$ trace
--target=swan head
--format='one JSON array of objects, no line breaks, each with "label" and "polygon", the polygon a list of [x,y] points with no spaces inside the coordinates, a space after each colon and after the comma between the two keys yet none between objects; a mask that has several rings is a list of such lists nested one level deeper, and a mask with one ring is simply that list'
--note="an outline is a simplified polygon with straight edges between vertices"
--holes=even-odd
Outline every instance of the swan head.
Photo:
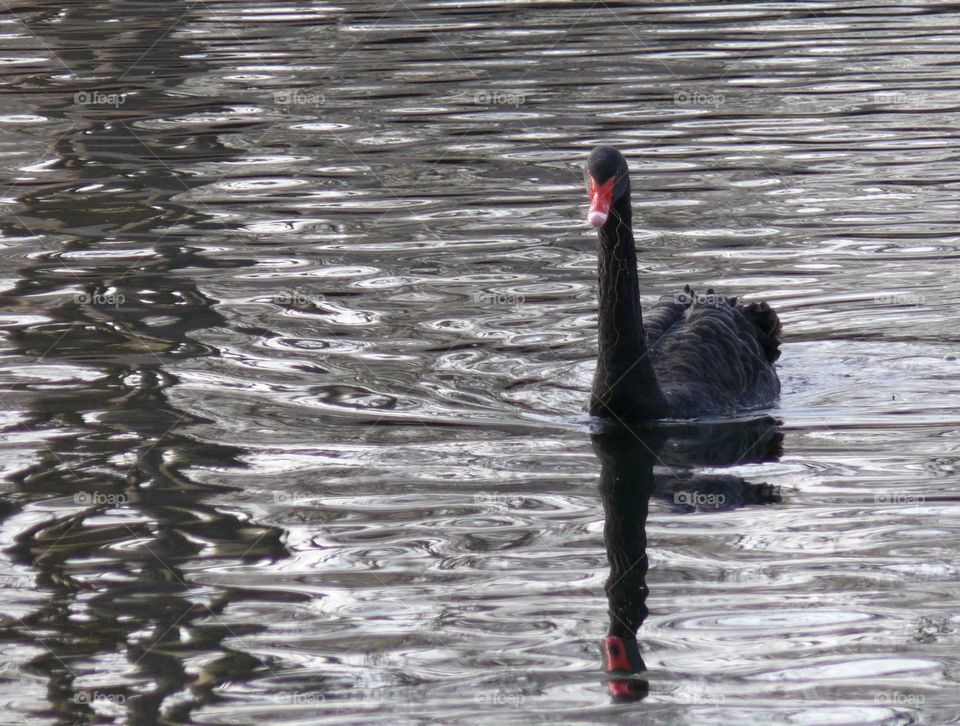
[{"label": "swan head", "polygon": [[612,205],[629,190],[629,170],[625,157],[617,150],[608,146],[599,146],[592,151],[585,168],[585,182],[590,203],[587,221],[592,227],[602,227],[608,219]]}]

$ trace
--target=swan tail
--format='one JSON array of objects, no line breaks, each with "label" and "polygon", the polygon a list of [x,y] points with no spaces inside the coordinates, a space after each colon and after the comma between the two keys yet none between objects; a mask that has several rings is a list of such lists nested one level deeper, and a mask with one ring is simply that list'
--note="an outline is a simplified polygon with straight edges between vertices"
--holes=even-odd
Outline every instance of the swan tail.
[{"label": "swan tail", "polygon": [[764,353],[768,362],[772,363],[778,359],[781,353],[779,348],[782,328],[778,315],[766,302],[752,302],[746,305],[742,304],[738,306],[747,319],[752,322],[757,332],[757,341]]}]

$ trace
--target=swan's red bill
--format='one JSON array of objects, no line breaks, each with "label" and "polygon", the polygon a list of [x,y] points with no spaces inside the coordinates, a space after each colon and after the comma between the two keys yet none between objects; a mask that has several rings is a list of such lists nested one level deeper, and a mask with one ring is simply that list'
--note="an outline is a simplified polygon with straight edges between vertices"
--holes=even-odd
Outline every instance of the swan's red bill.
[{"label": "swan's red bill", "polygon": [[590,205],[587,218],[588,223],[594,227],[601,227],[607,220],[612,202],[613,192],[616,177],[612,177],[602,184],[598,184],[594,178],[590,175],[589,182],[589,193]]}]

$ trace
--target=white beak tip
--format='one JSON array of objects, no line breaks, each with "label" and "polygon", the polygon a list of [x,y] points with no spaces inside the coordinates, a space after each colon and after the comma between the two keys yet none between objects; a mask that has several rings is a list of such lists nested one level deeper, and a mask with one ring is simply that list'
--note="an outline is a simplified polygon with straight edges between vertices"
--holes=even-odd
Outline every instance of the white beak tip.
[{"label": "white beak tip", "polygon": [[588,214],[587,222],[591,227],[600,227],[604,225],[608,217],[607,213],[599,211],[593,211]]}]

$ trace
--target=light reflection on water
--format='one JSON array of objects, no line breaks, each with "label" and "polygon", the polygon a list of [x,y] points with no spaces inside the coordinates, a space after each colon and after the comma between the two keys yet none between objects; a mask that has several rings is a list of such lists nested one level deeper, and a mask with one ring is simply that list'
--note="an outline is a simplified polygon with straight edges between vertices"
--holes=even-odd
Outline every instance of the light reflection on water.
[{"label": "light reflection on water", "polygon": [[[269,8],[218,1],[196,4],[21,5],[5,20],[6,50],[0,64],[9,103],[0,118],[3,325],[4,491],[0,515],[3,658],[0,691],[16,718],[34,723],[490,722],[823,723],[942,723],[954,715],[958,664],[956,451],[960,352],[951,320],[957,301],[956,90],[953,70],[957,14],[946,6],[839,3],[667,4],[643,8],[587,3],[295,3]],[[583,225],[582,160],[596,142],[618,144],[631,159],[645,301],[689,283],[770,299],[786,329],[777,423],[751,435],[783,437],[769,456],[728,457],[727,428],[673,431],[652,463],[629,441],[619,448],[637,485],[612,498],[602,472],[619,461],[592,438],[581,409],[593,370],[595,242]],[[618,606],[631,613],[646,670],[632,697],[614,698],[598,647]],[[603,585],[620,558],[637,563],[644,554],[646,587],[628,576],[608,601]]]}]

